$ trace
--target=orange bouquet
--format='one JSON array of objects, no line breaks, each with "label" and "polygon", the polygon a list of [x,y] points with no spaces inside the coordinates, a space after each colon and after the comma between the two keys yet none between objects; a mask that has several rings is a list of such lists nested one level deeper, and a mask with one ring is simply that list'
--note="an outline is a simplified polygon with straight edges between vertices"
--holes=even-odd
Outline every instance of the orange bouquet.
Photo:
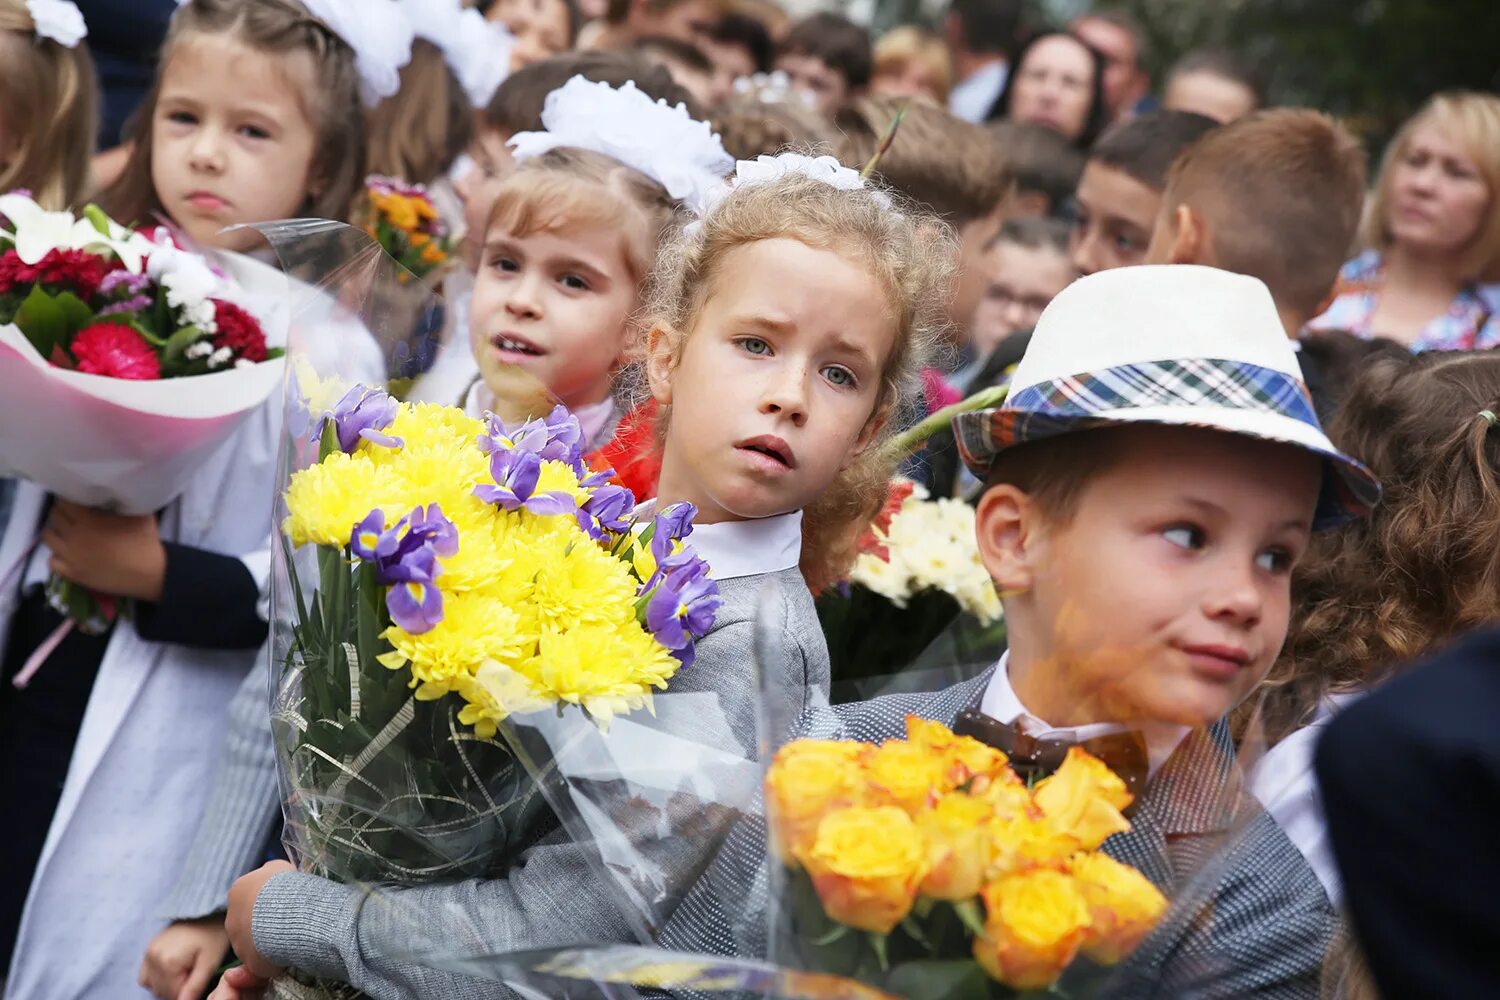
[{"label": "orange bouquet", "polygon": [[365,231],[378,242],[385,251],[418,278],[424,278],[447,264],[452,256],[452,242],[426,188],[377,175],[371,175],[366,181]]},{"label": "orange bouquet", "polygon": [[1011,769],[1005,754],[936,722],[908,716],[907,738],[874,745],[853,741],[797,740],[778,751],[764,781],[773,852],[790,870],[793,933],[801,965],[860,979],[899,994],[989,997],[1049,988],[1079,955],[1103,966],[1119,962],[1151,931],[1167,908],[1166,898],[1138,871],[1099,851],[1106,838],[1131,827],[1123,812],[1133,799],[1122,780],[1098,759],[1075,747],[1057,772],[1029,788]]}]

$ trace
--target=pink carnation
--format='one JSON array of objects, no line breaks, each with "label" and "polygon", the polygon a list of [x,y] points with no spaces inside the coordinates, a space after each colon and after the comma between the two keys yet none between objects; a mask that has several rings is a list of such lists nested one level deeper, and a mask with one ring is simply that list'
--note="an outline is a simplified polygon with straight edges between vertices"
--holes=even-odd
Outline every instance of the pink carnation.
[{"label": "pink carnation", "polygon": [[155,380],[161,378],[159,359],[154,351],[138,331],[124,324],[104,322],[85,328],[75,336],[70,346],[79,371],[114,378],[138,380]]}]

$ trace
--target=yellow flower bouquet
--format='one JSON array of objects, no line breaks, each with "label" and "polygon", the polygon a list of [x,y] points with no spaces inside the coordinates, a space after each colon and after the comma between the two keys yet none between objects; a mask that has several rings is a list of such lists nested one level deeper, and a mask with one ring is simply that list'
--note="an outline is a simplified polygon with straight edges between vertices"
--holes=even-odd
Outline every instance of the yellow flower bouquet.
[{"label": "yellow flower bouquet", "polygon": [[1132,798],[1123,781],[1098,759],[1074,747],[1056,772],[1029,788],[1011,769],[1005,754],[934,721],[907,718],[907,738],[874,745],[851,741],[801,739],[780,748],[766,773],[765,794],[772,851],[786,868],[787,902],[782,936],[796,966],[856,979],[901,996],[1001,997],[1048,989],[1080,957],[1102,967],[1119,962],[1152,930],[1167,908],[1167,900],[1142,874],[1100,850],[1107,838],[1131,826],[1123,814]]},{"label": "yellow flower bouquet", "polygon": [[633,495],[584,466],[582,430],[565,409],[515,427],[434,404],[400,403],[380,390],[357,385],[315,423],[316,459],[290,475],[284,494],[283,551],[289,621],[279,621],[274,652],[279,673],[272,711],[286,784],[289,845],[305,870],[341,881],[410,883],[502,872],[552,819],[535,782],[500,732],[513,714],[577,713],[602,729],[616,716],[651,707],[652,697],[693,660],[695,642],[712,624],[719,597],[706,565],[683,540],[692,528],[692,505],[675,505],[638,524]]},{"label": "yellow flower bouquet", "polygon": [[449,264],[453,251],[452,241],[427,189],[420,185],[407,184],[393,178],[372,175],[366,179],[366,205],[362,211],[365,231],[376,240],[385,251],[416,277],[424,278]]}]

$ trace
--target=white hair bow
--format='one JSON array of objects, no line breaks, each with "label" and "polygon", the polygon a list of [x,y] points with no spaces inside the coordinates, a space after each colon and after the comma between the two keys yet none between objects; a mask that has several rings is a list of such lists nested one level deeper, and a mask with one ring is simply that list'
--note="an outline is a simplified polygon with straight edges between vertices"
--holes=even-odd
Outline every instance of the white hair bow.
[{"label": "white hair bow", "polygon": [[436,45],[464,89],[472,106],[481,108],[488,104],[497,89],[508,75],[514,37],[500,24],[488,21],[477,9],[463,6],[462,0],[397,0],[416,36]]},{"label": "white hair bow", "polygon": [[654,101],[628,81],[618,88],[577,75],[547,96],[541,118],[546,131],[518,133],[510,140],[517,162],[559,147],[576,147],[595,151],[615,159],[652,178],[696,214],[700,214],[710,191],[720,184],[734,163],[709,125],[692,118],[684,105],[669,106],[664,100]]},{"label": "white hair bow", "polygon": [[[815,156],[786,152],[774,156],[762,155],[753,160],[736,161],[734,177],[709,191],[704,212],[710,211],[738,188],[768,181],[791,175],[802,175],[821,182],[839,190],[848,191],[867,189],[867,185],[860,172],[842,164],[830,155]],[[879,190],[871,190],[870,195],[881,206],[888,209],[893,207],[890,197]]]},{"label": "white hair bow", "polygon": [[83,14],[72,0],[26,0],[26,6],[32,18],[36,36],[50,39],[67,48],[73,48],[88,34]]},{"label": "white hair bow", "polygon": [[[400,85],[399,70],[410,61],[414,34],[410,25],[393,0],[299,0],[309,13],[347,44],[355,55],[355,68],[360,81],[361,96],[366,106],[371,107],[398,92]],[[180,8],[192,0],[176,0]]]}]

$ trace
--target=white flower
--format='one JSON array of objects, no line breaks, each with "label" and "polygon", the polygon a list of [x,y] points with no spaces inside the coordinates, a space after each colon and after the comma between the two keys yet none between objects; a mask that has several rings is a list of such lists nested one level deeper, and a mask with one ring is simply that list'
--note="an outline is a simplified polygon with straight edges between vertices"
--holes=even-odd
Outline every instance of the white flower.
[{"label": "white flower", "polygon": [[70,0],[26,0],[26,6],[31,15],[37,36],[50,39],[67,48],[74,48],[87,34],[85,19],[78,7]]},{"label": "white flower", "polygon": [[588,149],[615,159],[657,181],[674,198],[683,202],[692,211],[699,213],[710,191],[719,186],[734,164],[709,124],[693,119],[684,105],[670,106],[664,101],[653,101],[628,81],[618,89],[577,75],[546,97],[542,118],[546,132],[520,132],[510,140],[517,162],[562,146]]},{"label": "white flower", "polygon": [[185,323],[195,325],[207,333],[214,333],[216,309],[211,299],[223,296],[227,283],[210,268],[206,260],[200,255],[179,249],[168,244],[153,245],[147,264],[147,274],[165,290],[168,305],[179,310]]},{"label": "white flower", "polygon": [[184,358],[191,360],[210,355],[215,351],[210,341],[204,339],[195,342],[188,347],[184,352]]},{"label": "white flower", "polygon": [[13,241],[18,255],[25,264],[34,265],[53,250],[109,251],[115,253],[126,267],[134,273],[140,273],[141,258],[150,243],[110,222],[111,234],[101,234],[88,219],[76,218],[67,211],[47,211],[28,196],[13,193],[0,196],[0,212],[14,227],[13,231],[1,233]]},{"label": "white flower", "polygon": [[460,0],[399,0],[399,6],[417,37],[431,43],[439,49],[474,107],[481,108],[487,105],[498,87],[508,77],[513,36],[500,23],[488,21],[476,8],[464,6]]},{"label": "white flower", "polygon": [[208,366],[212,368],[221,366],[227,362],[232,356],[232,350],[228,347],[222,347],[213,351],[208,360]]},{"label": "white flower", "polygon": [[[859,172],[842,164],[831,155],[814,156],[790,152],[774,155],[762,155],[753,161],[741,160],[736,162],[734,177],[710,191],[705,201],[704,215],[710,212],[734,191],[744,186],[776,180],[785,176],[799,175],[820,181],[838,190],[849,191],[866,189],[866,184]],[[891,209],[892,203],[884,192],[871,191],[871,195],[883,208]]]}]

